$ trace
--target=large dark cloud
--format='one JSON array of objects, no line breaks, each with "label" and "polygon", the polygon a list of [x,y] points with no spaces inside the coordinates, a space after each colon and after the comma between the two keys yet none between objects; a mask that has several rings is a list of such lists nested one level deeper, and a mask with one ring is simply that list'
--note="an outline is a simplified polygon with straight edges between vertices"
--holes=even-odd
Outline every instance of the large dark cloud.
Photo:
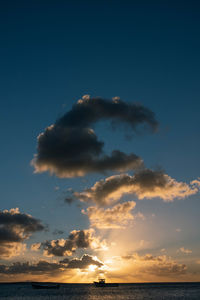
[{"label": "large dark cloud", "polygon": [[139,199],[159,197],[165,201],[173,201],[174,198],[183,198],[189,196],[198,192],[198,188],[195,186],[187,184],[183,182],[178,182],[174,179],[169,176],[162,171],[156,171],[148,169],[144,169],[135,173],[135,175],[131,176],[127,174],[114,175],[103,180],[96,182],[94,186],[80,193],[74,192],[72,197],[80,199],[81,201],[90,202],[94,202],[101,206],[108,205],[113,202],[117,201],[125,194],[131,194],[136,195]]},{"label": "large dark cloud", "polygon": [[43,249],[44,251],[44,255],[49,256],[69,256],[73,253],[78,249],[82,248],[82,249],[91,247],[92,249],[94,241],[96,245],[99,243],[99,240],[93,236],[93,232],[92,228],[87,230],[75,230],[71,232],[67,239],[60,239],[48,241],[48,240],[44,242],[35,244],[32,245],[32,250],[36,250]]},{"label": "large dark cloud", "polygon": [[95,172],[104,172],[108,170],[117,171],[122,171],[139,167],[142,163],[141,158],[134,154],[126,154],[115,149],[109,156],[103,153],[104,142],[98,140],[94,130],[89,127],[100,120],[109,120],[116,125],[120,122],[127,125],[131,128],[132,132],[136,132],[138,127],[144,126],[152,131],[156,130],[158,125],[153,112],[141,105],[129,104],[119,99],[107,100],[100,98],[94,98],[84,97],[74,105],[70,111],[52,125],[45,129],[45,131],[38,136],[38,151],[32,162],[35,168],[36,172],[41,172],[48,171],[55,174],[60,177],[67,177],[82,176],[88,173]]},{"label": "large dark cloud", "polygon": [[28,214],[22,213],[17,208],[15,209],[0,211],[0,258],[11,257],[9,256],[15,255],[16,250],[19,250],[19,246],[21,242],[28,238],[32,233],[43,230],[46,228],[42,225],[41,221],[35,218]]},{"label": "large dark cloud", "polygon": [[43,260],[38,261],[37,263],[23,262],[16,262],[10,265],[1,264],[0,267],[0,274],[6,275],[23,274],[32,274],[32,275],[36,274],[40,275],[48,274],[50,275],[55,272],[62,272],[67,270],[68,269],[85,269],[90,265],[94,265],[98,267],[104,266],[103,265],[103,263],[89,255],[85,254],[80,259],[76,258],[69,260],[66,259],[62,261],[58,262],[50,262]]}]

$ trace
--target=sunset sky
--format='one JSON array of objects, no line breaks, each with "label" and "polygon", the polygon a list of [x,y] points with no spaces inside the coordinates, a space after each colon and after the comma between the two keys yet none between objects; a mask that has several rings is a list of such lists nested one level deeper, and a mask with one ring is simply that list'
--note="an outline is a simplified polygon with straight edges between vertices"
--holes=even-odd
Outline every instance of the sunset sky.
[{"label": "sunset sky", "polygon": [[99,277],[106,278],[106,282],[141,282],[200,281],[200,159],[199,119],[200,103],[200,38],[200,2],[195,0],[185,1],[110,0],[84,1],[8,1],[1,4],[0,15],[1,46],[0,53],[1,156],[0,223],[0,281],[23,281],[92,282]]}]

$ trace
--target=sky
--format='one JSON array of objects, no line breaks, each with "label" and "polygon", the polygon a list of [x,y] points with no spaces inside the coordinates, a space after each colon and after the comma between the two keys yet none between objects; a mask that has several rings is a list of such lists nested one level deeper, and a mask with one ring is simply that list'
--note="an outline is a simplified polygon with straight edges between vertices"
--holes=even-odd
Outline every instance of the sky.
[{"label": "sky", "polygon": [[199,191],[200,185],[199,161],[200,59],[200,6],[199,1],[116,1],[41,1],[35,1],[7,1],[1,4],[0,15],[1,46],[0,53],[1,107],[0,130],[1,135],[0,212],[0,282],[32,280],[66,282],[91,282],[101,276],[109,282],[145,282],[200,281]]}]

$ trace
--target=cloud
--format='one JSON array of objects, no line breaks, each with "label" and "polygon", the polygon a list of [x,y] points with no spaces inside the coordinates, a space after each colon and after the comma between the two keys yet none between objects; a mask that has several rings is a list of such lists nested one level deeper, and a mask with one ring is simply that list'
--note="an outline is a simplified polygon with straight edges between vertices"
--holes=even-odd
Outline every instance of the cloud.
[{"label": "cloud", "polygon": [[143,270],[147,273],[156,274],[156,275],[163,276],[173,274],[182,274],[186,272],[186,268],[187,269],[185,264],[180,264],[171,259],[171,258],[164,255],[162,256],[158,256],[156,257],[148,254],[143,257],[140,258],[140,260],[146,262],[145,266],[147,270]]},{"label": "cloud", "polygon": [[119,99],[106,100],[101,98],[90,98],[87,96],[81,99],[73,106],[71,110],[53,124],[45,129],[45,131],[38,136],[38,142],[37,153],[32,161],[34,167],[36,172],[43,172],[47,171],[60,177],[68,177],[83,176],[88,173],[95,172],[105,172],[109,170],[114,171],[123,171],[131,169],[135,169],[142,165],[142,159],[134,154],[126,154],[118,150],[112,151],[111,155],[104,154],[103,149],[104,143],[98,139],[94,131],[90,126],[101,120],[110,120],[114,127],[120,123],[125,124],[129,126],[132,132],[136,133],[141,126],[156,132],[158,125],[153,112],[141,105],[131,104],[125,102]]},{"label": "cloud", "polygon": [[90,265],[94,265],[100,268],[104,264],[101,262],[95,257],[89,256],[91,255],[84,254],[80,259],[76,258],[75,258],[71,260],[66,259],[59,262],[49,262],[45,260],[41,260],[36,263],[24,262],[15,262],[10,265],[0,264],[0,274],[6,275],[29,274],[35,275],[36,274],[40,275],[45,275],[55,273],[66,272],[68,268],[69,269],[85,269]]},{"label": "cloud", "polygon": [[47,256],[70,256],[78,249],[95,248],[99,249],[101,244],[98,238],[93,235],[95,230],[91,229],[87,229],[89,230],[73,230],[70,234],[67,239],[60,239],[48,241],[48,240],[44,242],[40,243],[32,244],[31,249],[36,251],[42,249],[44,250],[44,255]]},{"label": "cloud", "polygon": [[147,254],[143,256],[141,256],[136,253],[135,254],[124,256],[122,256],[122,260],[126,261],[127,260],[129,266],[135,269],[135,272],[139,274],[139,273],[155,275],[156,276],[175,276],[185,274],[187,268],[185,264],[180,264],[176,262],[171,258],[165,255],[157,256],[155,256],[151,254]]},{"label": "cloud", "polygon": [[135,214],[135,217],[139,219],[145,220],[146,219],[144,215],[144,214],[141,213],[141,212],[137,212],[139,213]]},{"label": "cloud", "polygon": [[0,211],[0,257],[4,258],[8,258],[16,255],[20,253],[24,249],[24,245],[20,244],[30,236],[33,232],[41,231],[45,229],[44,225],[42,225],[41,221],[35,218],[28,214],[21,213],[18,208],[13,208],[9,210]]},{"label": "cloud", "polygon": [[200,177],[197,177],[199,178],[190,182],[191,185],[197,185],[195,186],[200,187]]},{"label": "cloud", "polygon": [[57,263],[53,263],[42,260],[40,260],[40,261],[34,264],[32,264],[28,262],[16,262],[9,266],[7,265],[0,265],[0,273],[7,274],[27,274],[31,273],[42,274],[50,274],[53,272],[60,271],[62,267],[62,265]]},{"label": "cloud", "polygon": [[135,207],[136,203],[132,201],[131,201],[116,205],[111,208],[106,209],[94,207],[88,207],[87,210],[82,210],[82,213],[86,214],[88,216],[91,223],[91,226],[99,228],[125,228],[129,221],[134,219],[134,217],[131,213],[131,210]]},{"label": "cloud", "polygon": [[188,196],[192,195],[198,192],[198,189],[183,182],[177,182],[177,181],[161,171],[155,171],[148,169],[144,169],[139,171],[135,175],[131,176],[127,174],[123,174],[111,176],[103,180],[96,182],[94,186],[80,193],[76,192],[75,191],[73,195],[74,197],[86,202],[94,202],[100,206],[108,205],[119,200],[124,194],[133,194],[139,198],[137,199],[152,198],[158,197],[166,201],[172,201],[176,198],[184,198]]},{"label": "cloud", "polygon": [[70,205],[74,200],[73,197],[65,197],[64,201]]},{"label": "cloud", "polygon": [[0,259],[8,259],[14,256],[18,256],[23,254],[26,250],[26,244],[18,242],[0,242]]},{"label": "cloud", "polygon": [[191,254],[192,252],[192,250],[188,249],[183,248],[185,247],[180,247],[178,250],[178,252],[181,252],[185,254]]},{"label": "cloud", "polygon": [[167,249],[163,248],[159,251],[164,252],[166,252],[166,250]]},{"label": "cloud", "polygon": [[153,112],[141,105],[137,104],[133,104],[127,103],[119,99],[107,100],[99,97],[97,98],[83,97],[73,106],[72,110],[67,113],[60,119],[56,122],[59,124],[70,127],[83,127],[85,128],[95,123],[100,120],[111,119],[109,120],[114,121],[126,123],[134,129],[140,124],[147,124],[153,131],[157,129],[158,124],[156,120]]},{"label": "cloud", "polygon": [[94,265],[98,267],[104,266],[103,265],[103,263],[98,260],[93,258],[92,256],[86,254],[84,255],[83,255],[81,259],[77,259],[77,258],[70,260],[66,260],[66,259],[59,262],[62,263],[67,264],[67,268],[74,269],[76,268],[80,269],[84,269],[88,267],[90,265]]},{"label": "cloud", "polygon": [[60,235],[64,234],[64,231],[59,229],[56,229],[53,231],[53,235]]}]

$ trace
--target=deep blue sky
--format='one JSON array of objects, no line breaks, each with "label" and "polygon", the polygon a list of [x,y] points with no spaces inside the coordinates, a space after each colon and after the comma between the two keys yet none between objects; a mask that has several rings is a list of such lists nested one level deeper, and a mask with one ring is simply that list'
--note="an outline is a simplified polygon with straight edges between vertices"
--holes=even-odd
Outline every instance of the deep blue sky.
[{"label": "deep blue sky", "polygon": [[[36,150],[36,136],[72,106],[83,94],[108,98],[118,96],[129,102],[140,102],[154,111],[160,123],[160,129],[157,134],[140,136],[126,141],[120,132],[111,133],[107,126],[100,124],[97,129],[99,137],[105,141],[106,150],[110,152],[114,147],[128,153],[133,152],[141,156],[148,167],[162,166],[170,176],[178,180],[189,181],[199,176],[199,150],[200,72],[200,1],[64,1],[39,1],[5,1],[1,4],[0,15],[1,47],[0,51],[1,111],[0,129],[1,133],[1,209],[7,209],[18,206],[22,211],[28,212],[48,223],[51,218],[51,228],[62,228],[68,231],[87,225],[87,219],[80,215],[80,210],[75,205],[67,206],[63,204],[63,189],[72,187],[80,189],[89,186],[102,176],[87,176],[87,184],[80,179],[60,179],[44,174],[34,174],[30,162]],[[182,210],[180,215],[180,202],[173,204],[174,221],[191,217],[191,230],[196,230],[198,216],[195,213],[199,207],[197,196],[190,203],[185,201],[181,203]],[[166,208],[166,204],[160,204],[160,215],[171,216],[170,205]],[[151,207],[143,202],[140,207],[145,212],[153,212],[157,206],[157,202]],[[55,186],[60,186],[59,192],[54,190]],[[191,235],[190,230],[187,236]]]}]

